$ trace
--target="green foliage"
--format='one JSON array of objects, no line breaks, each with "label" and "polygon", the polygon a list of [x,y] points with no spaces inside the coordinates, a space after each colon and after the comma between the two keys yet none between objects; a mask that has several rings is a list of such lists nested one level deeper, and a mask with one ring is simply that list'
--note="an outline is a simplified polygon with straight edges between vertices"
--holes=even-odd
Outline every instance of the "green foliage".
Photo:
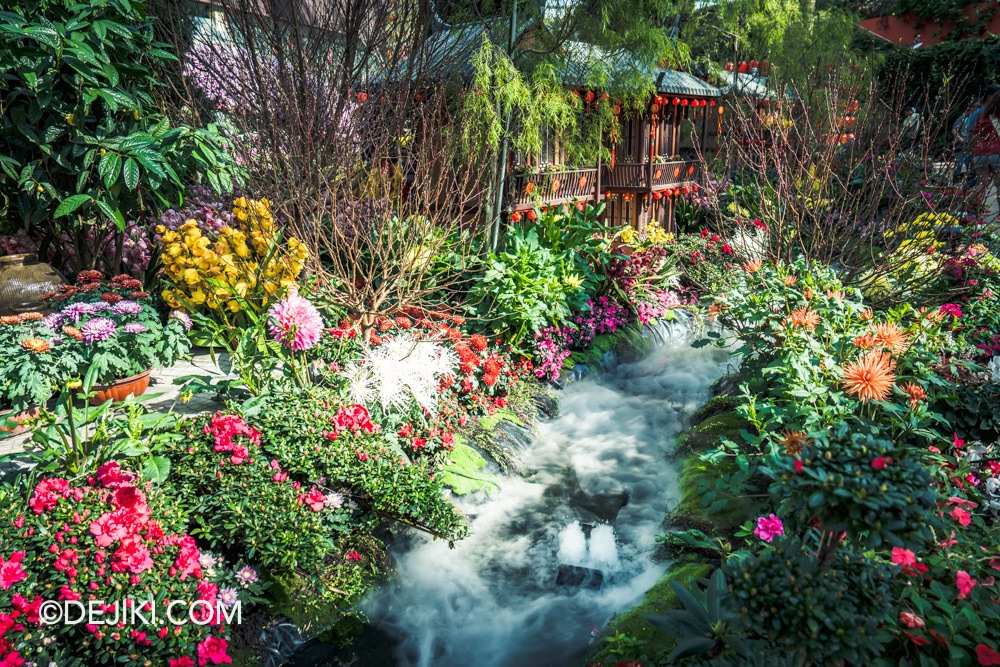
[{"label": "green foliage", "polygon": [[24,226],[43,226],[58,252],[66,239],[76,247],[76,268],[92,268],[100,253],[90,246],[104,240],[107,229],[122,231],[127,217],[144,207],[175,204],[185,179],[204,173],[214,187],[230,189],[237,170],[214,132],[174,125],[155,109],[152,93],[161,66],[177,58],[153,38],[152,22],[142,2],[92,0],[74,4],[53,0],[28,0],[0,14],[0,88],[5,102],[0,120],[0,182],[16,201],[16,214]]},{"label": "green foliage", "polygon": [[821,664],[827,661],[844,660],[851,664],[867,664],[883,650],[878,640],[878,629],[891,610],[890,569],[850,552],[839,552],[830,563],[821,562],[812,550],[796,538],[778,538],[774,546],[766,548],[751,558],[731,561],[723,570],[732,584],[732,608],[739,610],[743,626],[754,636],[766,639],[768,655],[787,652]]},{"label": "green foliage", "polygon": [[598,218],[604,207],[587,205],[583,207],[565,207],[532,212],[521,224],[507,229],[498,252],[490,254],[482,268],[484,276],[471,287],[470,300],[478,319],[518,350],[536,333],[549,326],[562,326],[572,312],[586,312],[588,298],[599,291],[608,265],[611,260],[609,234]]},{"label": "green foliage", "polygon": [[937,505],[931,475],[910,447],[852,430],[846,423],[835,429],[815,432],[812,444],[806,446],[801,453],[801,472],[791,457],[782,457],[769,473],[775,479],[769,491],[779,502],[781,517],[798,517],[800,525],[806,525],[814,518],[818,518],[823,530],[832,533],[845,533],[854,544],[871,547],[910,545],[916,547],[927,543],[931,537],[931,528],[938,522],[932,518]]}]

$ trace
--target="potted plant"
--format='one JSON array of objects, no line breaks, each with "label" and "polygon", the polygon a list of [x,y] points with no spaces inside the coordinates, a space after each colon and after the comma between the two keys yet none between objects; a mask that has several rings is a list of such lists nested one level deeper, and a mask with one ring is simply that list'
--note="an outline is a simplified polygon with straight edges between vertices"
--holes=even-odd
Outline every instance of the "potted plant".
[{"label": "potted plant", "polygon": [[0,437],[9,437],[28,429],[24,421],[38,416],[40,408],[54,393],[59,372],[68,366],[75,367],[74,359],[79,359],[71,350],[64,357],[60,342],[41,324],[42,316],[36,312],[16,315],[0,316],[0,347],[3,351],[3,360],[0,364]]},{"label": "potted plant", "polygon": [[65,377],[83,377],[87,386],[93,385],[92,404],[100,404],[110,399],[123,400],[129,395],[139,396],[148,388],[150,371],[155,367],[171,365],[189,351],[190,344],[187,334],[187,319],[172,316],[165,324],[138,280],[126,275],[117,276],[107,283],[98,271],[84,271],[78,276],[76,285],[65,287],[44,297],[55,310],[41,321],[53,333],[62,332],[62,343],[69,346],[81,359],[76,371]]}]

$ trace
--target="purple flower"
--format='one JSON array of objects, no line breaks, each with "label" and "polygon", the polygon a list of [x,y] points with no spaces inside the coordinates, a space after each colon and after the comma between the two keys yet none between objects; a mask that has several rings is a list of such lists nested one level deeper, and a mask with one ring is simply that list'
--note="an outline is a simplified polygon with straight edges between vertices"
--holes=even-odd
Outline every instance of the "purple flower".
[{"label": "purple flower", "polygon": [[169,317],[176,319],[181,322],[187,332],[192,328],[192,322],[190,316],[182,311],[178,310],[174,310]]},{"label": "purple flower", "polygon": [[110,309],[111,307],[109,304],[103,301],[95,301],[87,304],[90,308],[89,312],[92,314],[98,312],[104,311]]},{"label": "purple flower", "polygon": [[126,300],[122,300],[111,307],[112,312],[119,315],[136,315],[142,311],[143,309],[142,305],[134,301]]},{"label": "purple flower", "polygon": [[131,322],[123,325],[123,332],[130,334],[137,334],[146,332],[147,330],[146,326],[140,323],[136,322]]},{"label": "purple flower", "polygon": [[244,566],[235,573],[235,577],[239,582],[245,586],[258,581],[258,574],[254,569],[248,566]]},{"label": "purple flower", "polygon": [[81,326],[80,330],[83,336],[83,343],[88,344],[106,340],[114,335],[116,331],[116,324],[110,319],[98,317],[90,320]]},{"label": "purple flower", "polygon": [[41,321],[42,325],[52,331],[57,331],[65,323],[66,318],[61,312],[53,312],[46,316]]},{"label": "purple flower", "polygon": [[78,322],[83,315],[89,315],[97,311],[92,307],[96,304],[90,303],[75,303],[68,306],[61,311],[62,321],[64,323],[69,320],[72,319],[74,323]]},{"label": "purple flower", "polygon": [[227,607],[233,607],[239,600],[238,593],[235,588],[224,588],[219,590],[218,595],[218,600]]}]

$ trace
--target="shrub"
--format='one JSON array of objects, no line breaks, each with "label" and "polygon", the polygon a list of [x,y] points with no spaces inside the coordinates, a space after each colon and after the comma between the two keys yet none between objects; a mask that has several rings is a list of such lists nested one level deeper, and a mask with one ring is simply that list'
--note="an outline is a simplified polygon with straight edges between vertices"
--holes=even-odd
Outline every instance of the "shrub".
[{"label": "shrub", "polygon": [[[228,581],[228,570],[218,566],[210,571],[201,564],[202,554],[191,537],[182,530],[184,515],[154,487],[140,485],[134,475],[113,462],[105,465],[84,482],[73,484],[61,478],[43,477],[32,487],[20,484],[8,492],[0,505],[0,560],[4,560],[0,590],[0,663],[11,664],[107,665],[118,664],[194,665],[184,657],[202,664],[228,663],[225,618],[200,606],[190,612],[206,624],[148,625],[127,613],[125,617],[138,622],[121,625],[45,624],[38,618],[43,601],[99,601],[107,622],[129,609],[125,600],[153,603],[158,620],[164,621],[168,601],[177,600],[187,605],[205,599],[215,611],[220,592],[219,584]],[[143,618],[149,618],[149,610],[144,608]]]}]

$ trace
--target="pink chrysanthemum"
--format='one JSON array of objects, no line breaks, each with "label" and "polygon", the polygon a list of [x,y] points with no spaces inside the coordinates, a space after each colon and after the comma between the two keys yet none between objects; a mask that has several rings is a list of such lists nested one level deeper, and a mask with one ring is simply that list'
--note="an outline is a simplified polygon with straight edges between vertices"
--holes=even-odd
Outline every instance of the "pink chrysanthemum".
[{"label": "pink chrysanthemum", "polygon": [[272,306],[269,312],[269,330],[273,338],[286,347],[294,351],[301,351],[309,349],[319,341],[323,331],[323,322],[319,312],[311,302],[293,293]]}]

